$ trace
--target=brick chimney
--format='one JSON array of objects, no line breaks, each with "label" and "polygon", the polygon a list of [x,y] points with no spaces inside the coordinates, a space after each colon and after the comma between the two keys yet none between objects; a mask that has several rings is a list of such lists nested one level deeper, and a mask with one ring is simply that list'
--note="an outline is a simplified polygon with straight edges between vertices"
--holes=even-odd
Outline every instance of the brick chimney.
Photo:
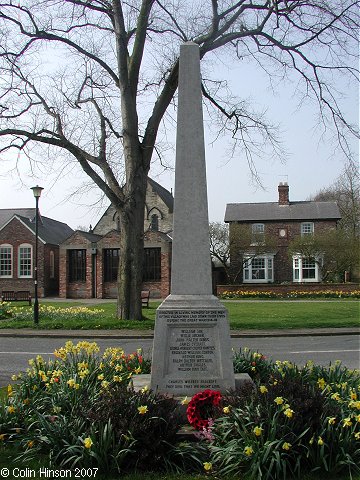
[{"label": "brick chimney", "polygon": [[279,198],[279,202],[278,200],[279,205],[289,205],[289,187],[287,182],[280,182],[278,188]]}]

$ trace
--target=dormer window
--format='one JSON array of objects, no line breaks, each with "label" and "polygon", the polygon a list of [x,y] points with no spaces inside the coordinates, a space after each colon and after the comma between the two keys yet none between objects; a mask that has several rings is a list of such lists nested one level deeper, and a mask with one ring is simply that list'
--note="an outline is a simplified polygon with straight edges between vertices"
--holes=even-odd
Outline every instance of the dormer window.
[{"label": "dormer window", "polygon": [[314,223],[312,222],[305,222],[301,224],[301,236],[312,235],[314,234]]}]

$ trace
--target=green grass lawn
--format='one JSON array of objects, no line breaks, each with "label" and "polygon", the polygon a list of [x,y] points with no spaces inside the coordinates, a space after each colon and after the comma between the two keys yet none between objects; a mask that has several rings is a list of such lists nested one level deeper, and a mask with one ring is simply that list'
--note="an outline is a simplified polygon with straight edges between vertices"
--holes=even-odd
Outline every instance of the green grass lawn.
[{"label": "green grass lawn", "polygon": [[[244,329],[267,329],[337,327],[357,327],[360,323],[359,301],[346,299],[338,300],[329,299],[320,302],[311,300],[305,301],[286,301],[282,300],[246,301],[241,302],[229,301],[224,303],[229,313],[230,326],[231,330]],[[84,319],[71,314],[61,321],[55,314],[53,318],[40,317],[39,329],[132,329],[153,330],[155,321],[156,309],[161,302],[150,302],[150,308],[143,308],[143,321],[123,321],[115,318],[116,303],[101,303],[90,308],[96,310],[100,309],[104,312],[95,319]],[[33,328],[31,314],[29,319],[18,321],[10,318],[0,320],[0,328]],[[68,306],[79,306],[84,305],[79,302],[73,303],[47,302],[46,305],[51,305],[57,308],[64,308]],[[30,313],[32,307],[26,307]]]}]

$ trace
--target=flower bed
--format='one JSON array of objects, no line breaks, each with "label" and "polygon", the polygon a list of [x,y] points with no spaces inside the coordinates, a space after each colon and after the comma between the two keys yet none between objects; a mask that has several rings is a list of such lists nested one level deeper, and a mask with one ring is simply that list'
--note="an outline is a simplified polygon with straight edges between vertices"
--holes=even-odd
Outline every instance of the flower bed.
[{"label": "flower bed", "polygon": [[14,385],[9,385],[6,397],[0,404],[0,452],[10,446],[15,446],[24,462],[34,459],[47,458],[45,467],[64,468],[98,468],[103,475],[115,475],[133,471],[179,471],[195,473],[205,472],[216,477],[280,479],[300,478],[307,473],[341,475],[360,474],[360,388],[358,371],[351,371],[338,362],[326,368],[308,363],[301,369],[290,362],[271,362],[260,353],[245,349],[234,354],[234,372],[248,372],[255,382],[238,391],[221,394],[217,391],[207,390],[198,393],[187,403],[187,419],[196,429],[197,441],[179,441],[177,433],[186,420],[177,401],[150,391],[146,387],[137,393],[128,385],[133,375],[150,372],[150,361],[144,358],[140,350],[129,355],[117,348],[107,349],[101,357],[96,343],[80,342],[76,345],[69,342],[54,352],[54,359],[46,362],[40,356],[30,361],[28,372],[13,377]]},{"label": "flower bed", "polygon": [[[84,321],[92,319],[100,319],[104,312],[102,309],[91,309],[85,306],[63,307],[56,307],[49,305],[39,304],[39,318],[46,318],[50,320],[56,320],[59,322],[71,318],[78,321]],[[23,306],[14,306],[7,302],[0,302],[0,318],[12,318],[16,321],[27,321],[31,322],[33,319],[33,309]]]},{"label": "flower bed", "polygon": [[334,298],[353,298],[355,299],[360,298],[360,290],[334,290],[330,289],[326,290],[285,290],[281,291],[271,290],[243,290],[239,289],[237,290],[225,290],[217,296],[221,299],[301,299]]}]

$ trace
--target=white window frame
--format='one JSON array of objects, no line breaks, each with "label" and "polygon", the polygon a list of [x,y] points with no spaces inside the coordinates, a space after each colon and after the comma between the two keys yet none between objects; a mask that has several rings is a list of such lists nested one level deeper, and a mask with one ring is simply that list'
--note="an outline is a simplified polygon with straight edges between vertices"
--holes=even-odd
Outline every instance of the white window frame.
[{"label": "white window frame", "polygon": [[302,223],[301,224],[301,236],[313,235],[314,233],[314,223],[312,222],[304,222]]},{"label": "white window frame", "polygon": [[[263,255],[254,256],[250,255],[245,255],[244,258],[247,261],[244,263],[243,274],[243,283],[274,283],[274,254],[265,254]],[[257,261],[262,259],[264,263],[264,267],[259,270],[264,271],[264,278],[260,278],[256,275],[260,268],[253,269],[253,261]]]},{"label": "white window frame", "polygon": [[[18,278],[32,278],[33,276],[33,246],[30,244],[25,243],[18,246]],[[22,266],[21,259],[22,261],[21,254],[21,250],[23,249],[29,249],[30,251],[30,269],[26,269],[30,273],[26,274],[21,274],[21,264]]]},{"label": "white window frame", "polygon": [[[299,254],[293,256],[293,281],[297,283],[305,283],[307,282],[312,283],[321,282],[321,275],[319,265],[319,258],[315,258],[312,266],[310,267],[307,265],[308,259],[303,257]],[[314,269],[314,277],[310,278],[304,275],[305,271]]]},{"label": "white window frame", "polygon": [[9,274],[2,274],[0,269],[0,278],[13,278],[13,246],[9,244],[1,244],[0,247],[0,252],[2,252],[2,249],[10,249],[10,270],[6,270],[10,272]]}]

